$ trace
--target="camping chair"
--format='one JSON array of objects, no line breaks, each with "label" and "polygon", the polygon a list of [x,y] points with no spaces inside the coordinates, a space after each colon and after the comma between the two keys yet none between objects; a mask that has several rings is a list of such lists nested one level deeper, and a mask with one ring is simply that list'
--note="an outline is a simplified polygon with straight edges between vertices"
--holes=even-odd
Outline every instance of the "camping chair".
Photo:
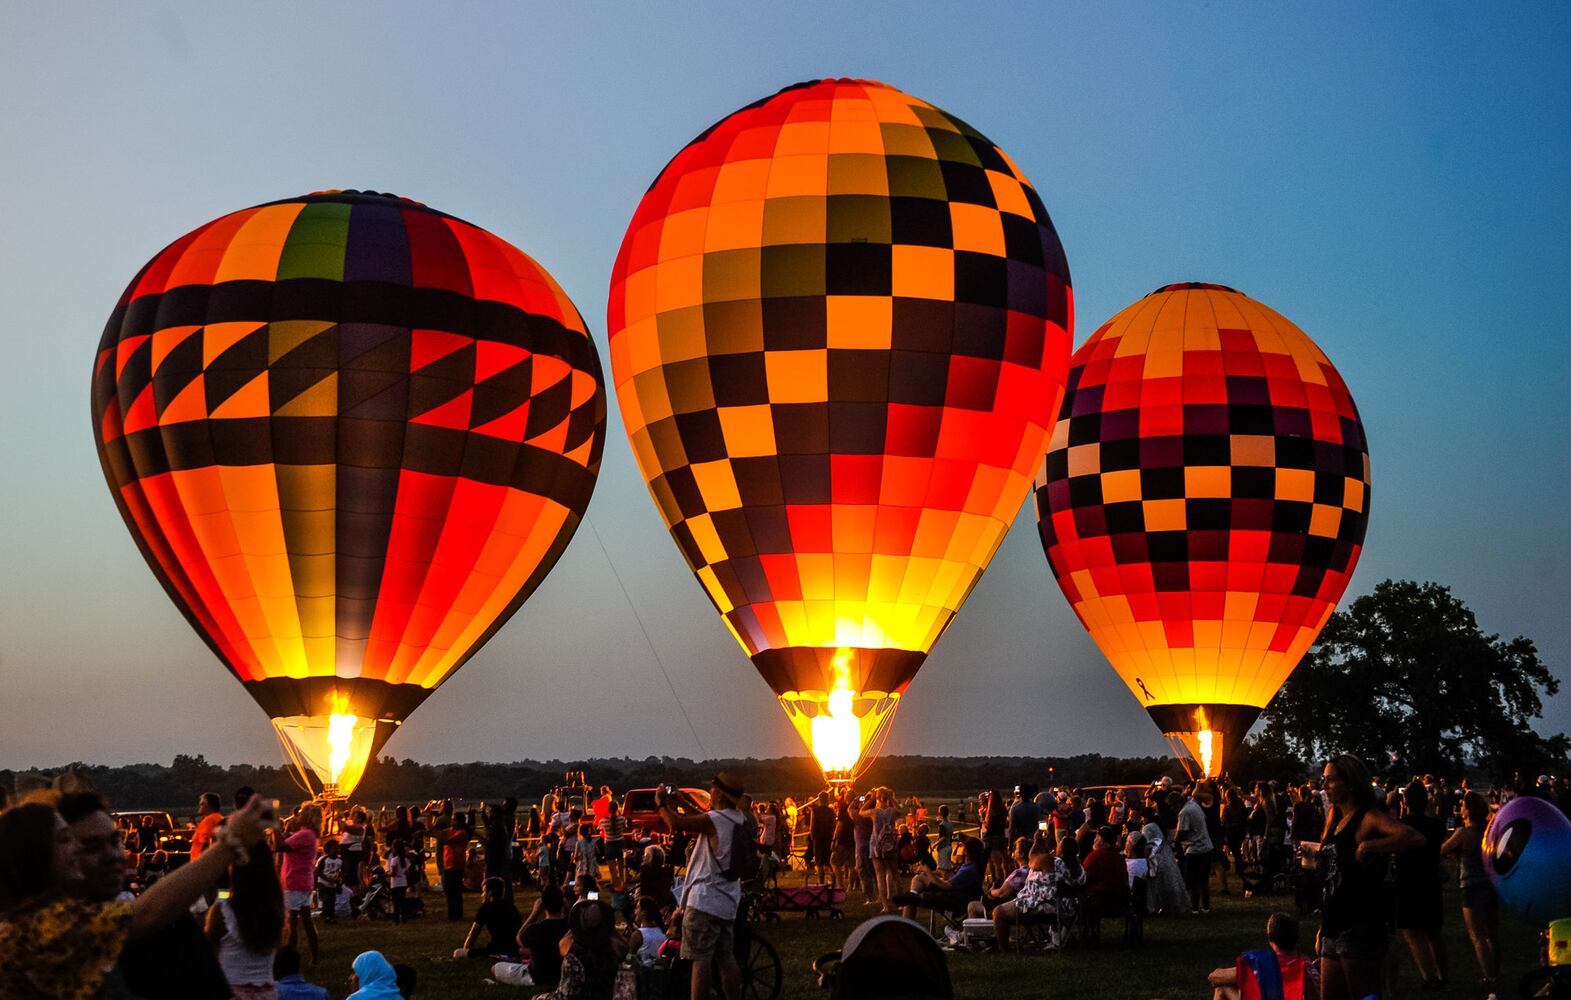
[{"label": "camping chair", "polygon": [[1299,955],[1282,963],[1271,948],[1247,951],[1238,956],[1235,967],[1240,1000],[1304,1000],[1305,959]]},{"label": "camping chair", "polygon": [[1101,943],[1101,922],[1106,919],[1122,918],[1124,922],[1124,940],[1130,943],[1140,943],[1143,939],[1143,917],[1145,882],[1143,878],[1136,881],[1140,897],[1137,907],[1134,886],[1122,899],[1121,904],[1109,904],[1104,902],[1087,900],[1080,916],[1082,938],[1089,944],[1095,945]]},{"label": "camping chair", "polygon": [[841,951],[823,955],[812,964],[821,987],[829,990],[829,1000],[953,1000],[954,994],[944,953],[919,924],[901,917],[885,915],[866,920],[851,932]]}]

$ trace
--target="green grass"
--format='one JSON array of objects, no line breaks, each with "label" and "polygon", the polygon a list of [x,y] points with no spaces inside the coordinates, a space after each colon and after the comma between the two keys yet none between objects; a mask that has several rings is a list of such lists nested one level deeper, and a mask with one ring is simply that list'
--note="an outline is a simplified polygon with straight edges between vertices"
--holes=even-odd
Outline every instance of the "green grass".
[{"label": "green grass", "polygon": [[[1233,895],[1225,896],[1213,885],[1213,910],[1209,915],[1148,920],[1144,945],[1132,947],[1122,942],[1120,924],[1105,922],[1103,945],[1047,954],[950,954],[951,974],[958,998],[1066,998],[1205,1000],[1212,995],[1205,978],[1212,968],[1230,963],[1241,949],[1262,946],[1265,920],[1274,909],[1292,909],[1290,897],[1241,899],[1235,882]],[[307,970],[307,978],[327,987],[336,999],[344,997],[351,962],[362,950],[379,949],[392,961],[407,963],[419,970],[419,1000],[484,996],[526,996],[526,990],[482,984],[489,968],[485,962],[450,959],[469,926],[443,920],[441,895],[426,895],[429,915],[399,927],[383,922],[350,921],[323,928],[321,964]],[[872,911],[853,901],[843,921],[787,916],[759,931],[779,950],[784,968],[782,998],[823,998],[809,967],[815,957],[838,949],[851,929]],[[1424,995],[1444,998],[1478,998],[1476,965],[1462,924],[1457,893],[1447,890],[1445,936],[1451,964],[1450,986],[1443,992]],[[1536,960],[1536,929],[1507,916],[1502,920],[1505,995],[1515,995],[1514,983]],[[1394,938],[1392,956],[1398,996],[1417,995],[1417,980],[1404,945]],[[1315,917],[1304,920],[1305,941],[1313,941]],[[526,911],[532,896],[520,896],[520,907]],[[782,880],[801,877],[789,872]]]}]

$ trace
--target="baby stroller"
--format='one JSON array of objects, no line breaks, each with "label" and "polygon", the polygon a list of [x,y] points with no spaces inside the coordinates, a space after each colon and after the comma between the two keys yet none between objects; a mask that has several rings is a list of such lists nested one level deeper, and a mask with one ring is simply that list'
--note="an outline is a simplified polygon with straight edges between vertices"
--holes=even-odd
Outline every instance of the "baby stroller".
[{"label": "baby stroller", "polygon": [[842,951],[821,956],[813,965],[821,986],[829,991],[829,1000],[953,1000],[954,995],[944,952],[921,925],[902,917],[887,915],[866,920],[851,932]]}]

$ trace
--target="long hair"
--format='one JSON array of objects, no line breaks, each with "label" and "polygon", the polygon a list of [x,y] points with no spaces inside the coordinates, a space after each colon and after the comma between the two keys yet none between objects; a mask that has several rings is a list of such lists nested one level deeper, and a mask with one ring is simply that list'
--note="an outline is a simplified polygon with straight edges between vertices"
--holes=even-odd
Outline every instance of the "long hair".
[{"label": "long hair", "polygon": [[58,881],[55,860],[55,847],[57,815],[53,806],[42,803],[29,803],[10,808],[0,814],[0,914],[20,906],[51,889]]},{"label": "long hair", "polygon": [[255,952],[272,952],[280,945],[285,922],[284,904],[281,885],[274,868],[272,851],[265,842],[252,847],[249,864],[232,866],[230,880],[229,912],[233,915],[239,937],[248,949]]},{"label": "long hair", "polygon": [[[1369,769],[1360,758],[1351,754],[1341,754],[1327,760],[1325,765],[1335,773],[1347,788],[1352,811],[1356,812],[1370,807],[1375,803],[1376,798]],[[1322,839],[1328,839],[1341,807],[1333,805],[1327,812]]]}]

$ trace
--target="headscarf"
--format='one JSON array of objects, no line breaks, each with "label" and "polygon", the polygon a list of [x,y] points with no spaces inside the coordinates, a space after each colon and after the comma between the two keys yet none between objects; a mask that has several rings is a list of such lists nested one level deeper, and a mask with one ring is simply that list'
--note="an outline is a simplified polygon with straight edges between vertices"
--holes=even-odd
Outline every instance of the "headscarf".
[{"label": "headscarf", "polygon": [[360,987],[346,1000],[403,1000],[398,988],[395,969],[379,951],[366,951],[359,955],[351,965]]}]

